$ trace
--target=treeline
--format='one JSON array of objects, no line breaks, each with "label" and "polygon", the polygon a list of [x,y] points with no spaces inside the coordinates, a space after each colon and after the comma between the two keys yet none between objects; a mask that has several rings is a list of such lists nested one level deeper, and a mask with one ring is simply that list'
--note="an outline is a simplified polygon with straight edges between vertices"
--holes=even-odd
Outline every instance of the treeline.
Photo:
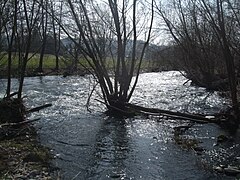
[{"label": "treeline", "polygon": [[234,79],[234,76],[238,76],[240,71],[240,51],[239,53],[240,45],[239,35],[240,19],[240,2],[236,0],[224,0],[226,1],[218,0],[214,1],[202,0],[189,0],[185,1],[177,0],[171,0],[166,4],[158,7],[158,12],[165,22],[170,33],[174,40],[173,46],[176,59],[177,66],[186,72],[187,77],[194,81],[197,84],[208,86],[210,87],[213,82],[230,77]]},{"label": "treeline", "polygon": [[213,89],[220,88],[221,86],[225,86],[230,90],[233,107],[236,116],[238,113],[238,92],[237,87],[240,67],[239,68],[240,52],[240,30],[240,2],[237,0],[217,0],[213,1],[209,0],[188,0],[184,1],[178,0],[170,0],[166,5],[160,4],[156,7],[158,13],[165,23],[169,32],[174,40],[174,52],[177,56],[176,62],[181,69],[183,69],[187,77],[197,84]]},{"label": "treeline", "polygon": [[[28,61],[33,57],[34,53],[40,53],[40,56],[38,70],[40,73],[42,70],[43,58],[46,51],[46,43],[49,36],[54,37],[54,50],[56,57],[56,68],[58,68],[58,65],[60,32],[59,28],[56,24],[52,16],[49,16],[49,11],[54,11],[55,6],[52,2],[48,1],[31,1],[25,0],[21,1],[13,0],[2,0],[0,6],[0,44],[1,60],[5,58],[7,53],[7,73],[8,81],[6,93],[6,97],[10,97],[11,93],[11,79],[12,67],[13,59],[18,59],[18,69],[17,69],[19,76],[19,86],[17,94],[18,98],[21,98],[22,94],[22,89],[26,70]],[[32,52],[34,48],[35,52]]]}]

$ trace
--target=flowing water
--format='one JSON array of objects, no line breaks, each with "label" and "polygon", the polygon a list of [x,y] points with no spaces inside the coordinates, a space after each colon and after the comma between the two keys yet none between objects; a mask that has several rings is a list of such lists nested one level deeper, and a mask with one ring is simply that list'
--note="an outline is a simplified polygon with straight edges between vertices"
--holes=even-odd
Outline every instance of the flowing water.
[{"label": "flowing water", "polygon": [[[205,149],[204,153],[198,155],[194,150],[187,150],[177,145],[174,139],[174,127],[189,123],[185,121],[168,119],[163,117],[150,117],[116,118],[110,117],[103,113],[105,111],[104,105],[94,99],[100,99],[98,93],[94,94],[90,103],[90,107],[91,113],[87,111],[86,102],[93,85],[91,77],[89,76],[82,77],[74,76],[63,78],[59,76],[48,76],[46,77],[32,77],[26,78],[25,82],[24,91],[27,96],[26,101],[29,107],[33,107],[47,103],[52,103],[53,106],[32,115],[31,119],[41,117],[41,120],[34,124],[38,128],[42,143],[51,148],[56,157],[54,163],[61,169],[61,175],[63,179],[104,179],[145,179],[149,180],[174,179],[234,179],[233,177],[227,176],[213,172],[211,167],[216,164],[220,164],[234,154],[238,145],[225,147],[213,146],[216,142],[216,137],[225,132],[217,126],[213,124],[195,124],[184,134],[190,138],[196,138]],[[203,88],[191,86],[189,82],[178,72],[170,71],[171,72],[151,73],[145,73],[140,75],[139,82],[131,102],[139,104],[143,106],[184,112],[212,114],[226,108],[228,104],[227,100],[221,97],[215,92],[208,92]],[[5,80],[0,80],[0,85],[5,88]],[[17,84],[17,80],[14,80],[13,85]]]}]

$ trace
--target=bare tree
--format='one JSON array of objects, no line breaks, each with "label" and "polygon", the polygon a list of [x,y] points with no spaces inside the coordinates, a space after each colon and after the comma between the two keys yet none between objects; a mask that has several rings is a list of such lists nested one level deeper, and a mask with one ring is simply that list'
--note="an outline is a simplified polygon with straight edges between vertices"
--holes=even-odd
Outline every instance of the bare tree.
[{"label": "bare tree", "polygon": [[22,3],[22,17],[24,21],[23,23],[22,21],[22,39],[22,44],[24,47],[22,54],[22,60],[21,64],[19,81],[18,96],[19,100],[22,96],[22,93],[24,80],[27,64],[29,57],[30,50],[32,39],[32,33],[39,19],[40,7],[36,0],[32,0],[31,2],[26,1],[28,0],[23,0]]},{"label": "bare tree", "polygon": [[[101,88],[103,97],[108,108],[116,110],[125,110],[124,104],[129,101],[133,93],[137,83],[140,71],[141,64],[143,59],[145,50],[149,43],[153,22],[153,2],[147,3],[143,5],[140,1],[135,0],[130,3],[130,1],[124,1],[120,2],[109,0],[105,3],[111,12],[108,15],[106,12],[105,16],[110,16],[113,20],[110,24],[104,16],[99,17],[95,19],[94,13],[98,14],[99,9],[92,7],[96,7],[93,2],[89,3],[81,0],[75,1],[68,0],[68,5],[72,15],[73,19],[76,24],[78,32],[83,44],[79,44],[75,39],[74,42],[79,45],[81,53],[82,53],[92,68],[97,78]],[[99,43],[100,38],[104,38],[101,34],[105,32],[100,32],[98,26],[103,27],[102,25],[107,25],[112,35],[112,39],[116,41],[116,48],[117,54],[113,60],[115,65],[113,70],[114,76],[113,81],[111,77],[111,72],[107,69],[105,61],[102,51],[100,48]],[[138,38],[143,31],[143,30],[139,24],[140,20],[138,19],[137,12],[141,9],[137,9],[141,6],[145,6],[149,5],[147,10],[150,11],[149,22],[145,28],[147,29],[146,34],[147,32],[146,40],[142,46],[140,56],[136,50]],[[127,57],[127,43],[131,41],[131,58]],[[136,77],[134,81],[133,80],[134,73],[136,73]],[[131,15],[129,14],[131,10]]]},{"label": "bare tree", "polygon": [[9,13],[6,7],[8,3],[8,2],[9,1],[5,0],[0,4],[0,50],[2,53],[4,46],[4,30],[10,18],[8,16],[10,15],[8,15]]},{"label": "bare tree", "polygon": [[[56,61],[55,66],[55,70],[59,71],[59,54],[61,46],[61,27],[56,23],[55,18],[56,15],[53,15],[57,13],[55,9],[56,8],[57,8],[55,4],[52,1],[50,4],[50,8],[52,16],[51,15],[52,21],[51,20],[52,24],[52,28],[54,40],[54,46]],[[58,23],[62,24],[63,2],[60,2],[60,6],[58,12],[59,13],[58,16]]]},{"label": "bare tree", "polygon": [[215,65],[217,60],[220,65],[218,54],[213,50],[219,47],[215,42],[216,41],[215,34],[211,32],[210,26],[208,26],[206,18],[204,13],[199,9],[198,5],[195,0],[183,1],[178,0],[174,0],[169,2],[171,6],[170,8],[157,6],[157,11],[166,23],[168,29],[176,43],[175,48],[179,53],[177,55],[179,66],[186,72],[187,77],[197,84],[206,86],[210,89],[213,81],[217,79],[216,69]]},{"label": "bare tree", "polygon": [[211,13],[210,8],[212,8],[205,0],[201,0],[201,1],[206,12],[212,25],[213,30],[216,32],[218,39],[222,49],[226,65],[229,83],[231,95],[232,104],[235,114],[235,115],[239,116],[239,109],[237,93],[237,85],[236,78],[234,61],[234,57],[231,51],[231,42],[228,38],[228,37],[226,29],[226,14],[225,16],[226,9],[224,9],[224,4],[223,6],[224,1],[220,0],[216,1],[216,14],[217,19],[215,19],[213,14]]},{"label": "bare tree", "polygon": [[38,72],[42,73],[43,71],[43,60],[45,52],[46,45],[47,41],[47,37],[48,33],[47,35],[48,25],[48,15],[47,11],[48,11],[49,4],[48,0],[45,1],[41,0],[40,4],[41,6],[41,32],[40,30],[41,34],[42,42],[40,55],[39,64],[37,70]]},{"label": "bare tree", "polygon": [[7,23],[5,26],[5,31],[7,36],[8,44],[8,59],[7,74],[8,80],[6,94],[7,98],[9,98],[11,93],[11,84],[12,62],[12,53],[14,44],[14,40],[16,35],[17,27],[17,18],[18,8],[18,4],[17,0],[15,0],[11,3],[7,4],[9,9],[13,14],[12,18],[11,16],[12,22],[10,22],[10,24],[11,28],[10,29],[10,34],[8,31]]},{"label": "bare tree", "polygon": [[204,86],[210,87],[217,84],[213,81],[224,82],[220,80],[226,76],[228,80],[228,84],[231,95],[231,99],[234,112],[237,118],[239,114],[237,85],[236,68],[235,63],[239,63],[239,53],[237,49],[239,48],[239,14],[237,13],[239,10],[239,3],[234,0],[218,0],[214,1],[202,0],[190,0],[186,1],[176,0],[172,0],[170,4],[170,11],[167,11],[167,8],[160,5],[156,3],[157,12],[165,22],[169,31],[176,43],[176,47],[180,50],[182,59],[181,62],[183,68],[190,79],[201,82],[204,82]]}]

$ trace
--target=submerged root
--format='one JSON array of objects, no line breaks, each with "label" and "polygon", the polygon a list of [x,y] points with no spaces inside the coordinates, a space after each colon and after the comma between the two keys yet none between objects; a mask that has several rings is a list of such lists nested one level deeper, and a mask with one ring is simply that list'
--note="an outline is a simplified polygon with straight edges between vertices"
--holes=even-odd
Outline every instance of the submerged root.
[{"label": "submerged root", "polygon": [[0,123],[17,123],[25,120],[26,109],[23,103],[23,100],[21,99],[13,98],[9,99],[5,98],[0,101]]},{"label": "submerged root", "polygon": [[30,128],[26,125],[35,121],[39,120],[40,119],[27,120],[26,118],[26,114],[41,110],[42,109],[51,106],[51,104],[48,104],[41,106],[28,110],[24,105],[24,103],[22,99],[14,98],[5,98],[1,100],[0,101],[0,140],[3,139],[10,139],[18,136],[24,132],[24,128]]},{"label": "submerged root", "polygon": [[[20,129],[20,124],[25,121],[26,109],[23,103],[22,99],[12,98],[5,98],[0,101],[0,140],[9,139],[16,137],[20,135],[25,132],[26,128],[27,127],[21,127]],[[17,124],[14,126],[10,125],[12,124]]]}]

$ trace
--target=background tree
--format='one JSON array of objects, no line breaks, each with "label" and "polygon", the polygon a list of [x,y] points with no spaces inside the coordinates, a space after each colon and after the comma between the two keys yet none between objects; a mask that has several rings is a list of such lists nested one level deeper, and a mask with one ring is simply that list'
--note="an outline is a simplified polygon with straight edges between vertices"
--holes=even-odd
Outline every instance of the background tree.
[{"label": "background tree", "polygon": [[1,52],[0,56],[0,60],[1,60],[4,54],[3,51],[6,50],[4,46],[5,46],[6,42],[5,44],[5,38],[6,38],[4,34],[4,30],[6,26],[7,22],[8,24],[9,18],[8,16],[9,12],[7,10],[6,5],[7,7],[7,2],[9,1],[5,0],[0,4],[0,52]]},{"label": "background tree", "polygon": [[1,17],[2,23],[4,17],[8,19],[7,23],[5,23],[4,28],[4,35],[7,39],[6,43],[8,55],[7,72],[8,81],[7,85],[6,96],[9,97],[11,96],[11,86],[12,66],[12,62],[18,52],[19,69],[18,67],[19,75],[19,83],[18,90],[17,94],[19,99],[21,99],[22,93],[23,83],[25,75],[26,67],[29,57],[28,57],[30,49],[32,38],[32,32],[38,20],[39,7],[36,2],[37,1],[32,0],[19,2],[16,0],[11,1],[6,1],[6,4],[3,4],[3,11],[7,13]]},{"label": "background tree", "polygon": [[30,49],[32,41],[32,36],[33,30],[34,30],[39,19],[40,7],[40,6],[36,0],[29,1],[25,0],[23,0],[22,3],[22,15],[23,19],[22,24],[22,31],[21,29],[23,39],[22,40],[22,46],[24,47],[22,53],[22,60],[21,64],[19,81],[18,96],[19,100],[21,98],[22,94],[24,80],[27,64],[29,57]]},{"label": "background tree", "polygon": [[48,35],[47,31],[48,33],[48,22],[49,24],[48,19],[48,9],[50,5],[48,1],[48,0],[43,1],[43,0],[40,1],[41,9],[41,28],[40,32],[41,36],[41,47],[39,63],[37,70],[38,72],[42,73],[43,71],[43,60],[45,52],[47,40]]},{"label": "background tree", "polygon": [[7,49],[8,55],[7,72],[7,80],[8,78],[6,93],[6,97],[9,98],[11,93],[11,81],[12,63],[12,53],[14,44],[14,40],[16,35],[17,29],[17,20],[18,8],[18,4],[17,0],[14,0],[14,1],[7,3],[6,3],[4,7],[7,9],[5,9],[8,13],[11,12],[12,14],[12,16],[8,17],[11,19],[8,24],[5,24],[5,31],[7,39],[8,48]]},{"label": "background tree", "polygon": [[167,5],[156,3],[157,12],[165,22],[169,32],[173,38],[175,42],[174,46],[178,57],[177,61],[181,69],[185,71],[187,77],[197,84],[212,89],[220,88],[226,84],[231,94],[232,105],[236,116],[238,116],[238,108],[237,79],[235,71],[237,70],[235,64],[239,62],[239,53],[236,48],[239,48],[239,14],[236,13],[240,4],[234,0],[223,1],[221,0],[214,1],[200,0],[191,0],[185,1],[177,0],[168,1]]},{"label": "background tree", "polygon": [[59,22],[61,25],[62,23],[63,7],[63,3],[61,0],[60,5],[61,6],[57,6],[56,3],[52,2],[50,2],[50,6],[51,14],[53,15],[57,13],[60,13],[57,15],[58,19],[58,23],[57,23],[56,24],[55,18],[56,14],[55,16],[51,16],[52,20],[52,27],[54,42],[54,48],[56,61],[55,66],[55,70],[58,71],[59,69],[59,56],[61,45],[61,26],[58,25]]},{"label": "background tree", "polygon": [[[237,88],[237,84],[235,70],[235,66],[234,57],[232,49],[231,36],[231,31],[229,32],[227,31],[227,27],[228,23],[227,20],[228,6],[227,9],[224,5],[224,1],[220,0],[217,0],[215,4],[216,10],[217,11],[213,14],[211,13],[210,8],[212,8],[211,4],[206,2],[205,1],[205,0],[200,1],[202,2],[203,7],[207,14],[210,24],[211,22],[212,28],[215,32],[217,36],[219,42],[221,46],[221,48],[226,65],[227,72],[229,83],[230,90],[231,94],[232,105],[236,116],[239,116],[239,108],[238,101]],[[230,3],[231,6],[230,0],[227,2]],[[216,16],[216,20],[214,16],[214,14]]]},{"label": "background tree", "polygon": [[176,43],[174,46],[177,58],[176,63],[178,64],[178,68],[185,71],[187,78],[191,79],[195,83],[202,86],[206,86],[210,88],[213,81],[217,79],[217,76],[221,73],[217,74],[215,73],[218,72],[214,70],[216,62],[218,58],[217,53],[213,51],[219,47],[215,44],[216,39],[215,36],[210,30],[203,12],[199,11],[196,1],[192,0],[186,1],[175,0],[170,3],[168,7],[157,7],[159,13],[165,22],[170,32]]}]

